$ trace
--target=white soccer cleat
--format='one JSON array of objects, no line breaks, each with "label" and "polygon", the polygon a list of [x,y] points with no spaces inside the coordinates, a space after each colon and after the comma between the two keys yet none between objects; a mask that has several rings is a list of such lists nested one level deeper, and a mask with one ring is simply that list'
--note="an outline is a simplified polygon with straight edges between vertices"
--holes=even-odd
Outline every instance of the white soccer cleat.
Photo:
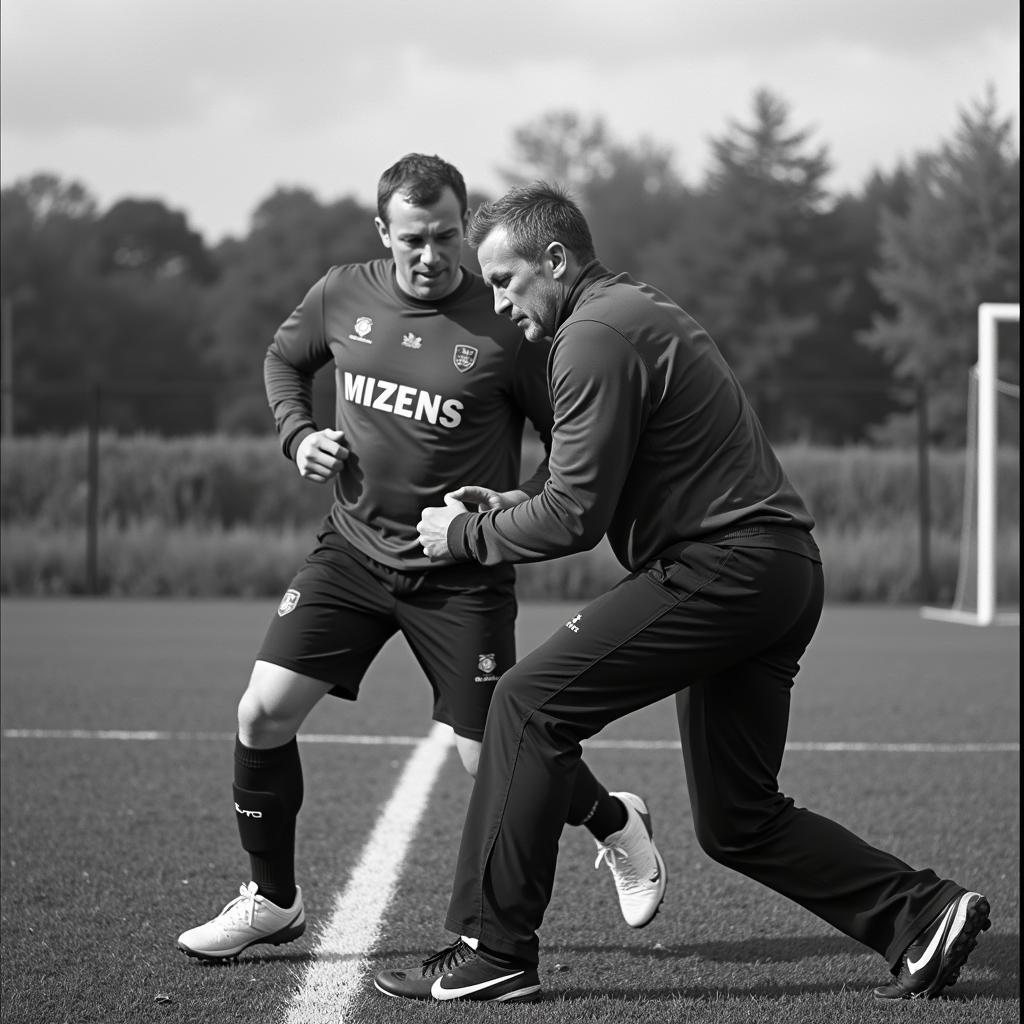
[{"label": "white soccer cleat", "polygon": [[653,841],[653,833],[650,814],[644,800],[635,794],[619,792],[610,794],[620,800],[627,808],[627,823],[622,829],[597,842],[598,851],[595,869],[603,862],[610,868],[617,889],[621,911],[626,923],[635,928],[644,927],[654,918],[663,900],[667,882],[665,864]]},{"label": "white soccer cleat", "polygon": [[301,889],[296,886],[296,895],[291,908],[282,908],[257,893],[257,883],[251,882],[239,888],[240,895],[226,905],[218,916],[203,924],[182,933],[178,940],[178,948],[187,955],[206,960],[222,960],[234,958],[248,947],[260,943],[277,945],[288,942],[300,936],[305,931],[305,918]]}]

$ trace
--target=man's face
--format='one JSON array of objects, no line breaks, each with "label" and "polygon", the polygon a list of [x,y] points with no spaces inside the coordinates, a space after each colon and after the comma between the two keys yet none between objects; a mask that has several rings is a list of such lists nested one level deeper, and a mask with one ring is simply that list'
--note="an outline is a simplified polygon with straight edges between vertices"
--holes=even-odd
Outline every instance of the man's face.
[{"label": "man's face", "polygon": [[448,295],[456,289],[461,279],[461,259],[465,224],[458,200],[451,188],[446,188],[437,202],[425,207],[412,205],[399,191],[389,200],[387,224],[378,217],[375,222],[382,241],[392,252],[399,286],[404,292],[420,300],[436,300]]},{"label": "man's face", "polygon": [[564,262],[553,265],[547,254],[539,263],[533,263],[514,253],[508,246],[504,227],[495,227],[478,247],[478,256],[484,280],[493,289],[495,313],[507,316],[520,327],[528,341],[538,341],[554,336],[558,309],[563,294],[559,280],[564,272]]}]

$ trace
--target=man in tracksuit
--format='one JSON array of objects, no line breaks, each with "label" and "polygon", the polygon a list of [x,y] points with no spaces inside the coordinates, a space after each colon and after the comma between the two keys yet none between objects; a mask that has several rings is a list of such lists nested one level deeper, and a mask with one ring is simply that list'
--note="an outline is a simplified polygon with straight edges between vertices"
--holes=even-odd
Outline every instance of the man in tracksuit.
[{"label": "man in tracksuit", "polygon": [[[578,613],[501,678],[490,706],[479,767],[466,820],[446,926],[463,938],[418,966],[378,973],[376,988],[399,997],[517,1001],[539,998],[537,931],[551,895],[559,839],[584,740],[622,716],[675,693],[688,785],[698,839],[709,856],[784,895],[886,957],[894,979],[874,992],[882,1000],[936,995],[954,981],[990,915],[986,897],[872,847],[840,825],[795,805],[778,787],[794,676],[819,620],[823,598],[822,568],[809,513],[784,473],[738,383],[706,331],[665,295],[624,275],[613,275],[596,260],[587,224],[576,205],[560,190],[541,183],[513,190],[477,213],[469,232],[496,304],[533,342],[554,338],[547,369],[554,419],[548,478],[540,493],[519,503],[480,486],[461,487],[439,508],[425,509],[418,530],[428,555],[489,565],[552,558],[593,547],[604,533],[629,575]],[[491,508],[469,513],[464,501]]]}]

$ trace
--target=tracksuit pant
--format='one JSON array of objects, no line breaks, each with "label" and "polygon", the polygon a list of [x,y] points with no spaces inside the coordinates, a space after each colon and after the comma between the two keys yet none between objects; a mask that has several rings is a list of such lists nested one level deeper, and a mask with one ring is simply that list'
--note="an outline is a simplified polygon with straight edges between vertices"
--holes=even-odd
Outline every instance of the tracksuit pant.
[{"label": "tracksuit pant", "polygon": [[538,961],[538,931],[552,892],[559,840],[581,758],[581,742],[623,716],[675,693],[689,794],[698,840],[711,858],[772,888],[878,952],[894,967],[908,944],[963,888],[875,848],[833,821],[799,807],[778,789],[778,775],[786,741],[792,684],[822,611],[823,579],[820,563],[786,550],[692,542],[671,560],[659,560],[632,574],[586,607],[501,677],[489,709],[480,763],[467,812],[446,926],[496,952],[533,963]]}]

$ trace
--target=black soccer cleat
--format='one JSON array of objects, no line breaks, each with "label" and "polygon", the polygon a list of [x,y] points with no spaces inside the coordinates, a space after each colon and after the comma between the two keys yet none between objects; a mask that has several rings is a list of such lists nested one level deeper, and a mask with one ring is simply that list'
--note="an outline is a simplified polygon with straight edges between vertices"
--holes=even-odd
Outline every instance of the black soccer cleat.
[{"label": "black soccer cleat", "polygon": [[504,968],[487,961],[460,938],[449,947],[428,957],[416,966],[380,971],[373,982],[377,990],[391,997],[426,1000],[459,1000],[505,1002],[536,1002],[541,998],[539,980],[536,967],[528,964]]},{"label": "black soccer cleat", "polygon": [[986,897],[976,892],[965,892],[951,902],[905,951],[896,968],[894,982],[874,989],[874,998],[882,1000],[934,998],[958,979],[960,971],[977,942],[978,934],[990,927],[990,905]]}]

